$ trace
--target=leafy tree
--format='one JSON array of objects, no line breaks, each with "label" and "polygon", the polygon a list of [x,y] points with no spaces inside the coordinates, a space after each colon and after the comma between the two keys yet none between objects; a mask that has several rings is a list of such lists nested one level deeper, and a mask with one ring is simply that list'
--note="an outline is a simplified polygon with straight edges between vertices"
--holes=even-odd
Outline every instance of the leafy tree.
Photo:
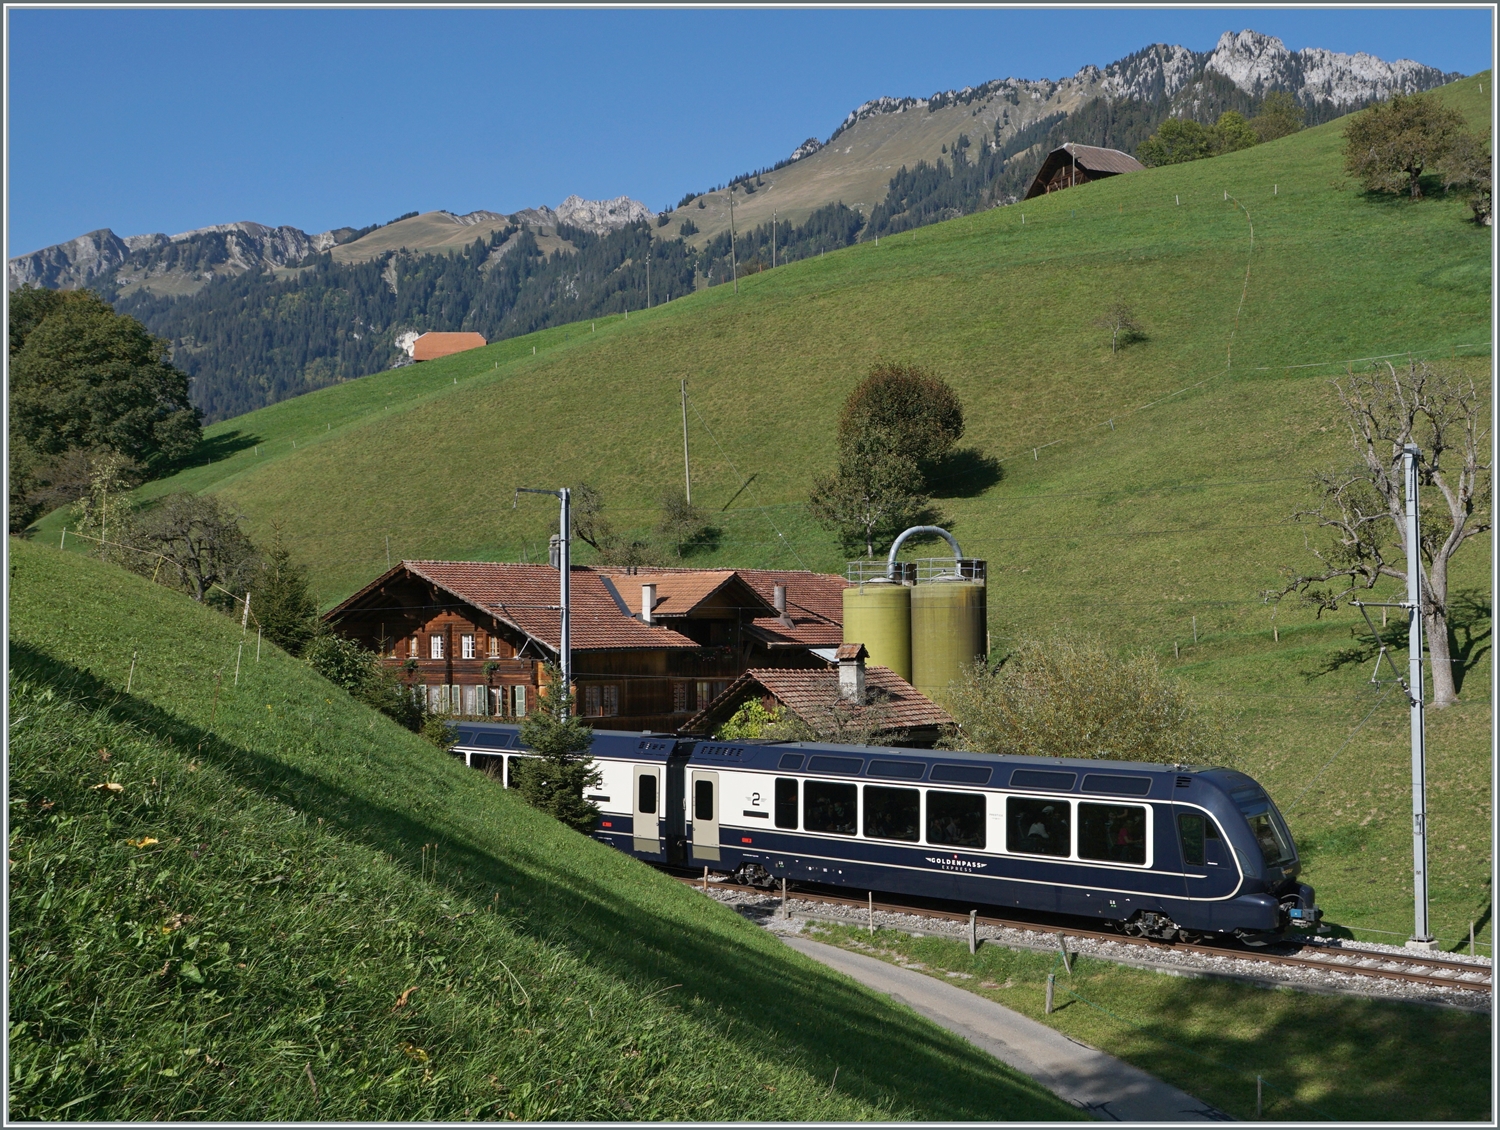
[{"label": "leafy tree", "polygon": [[1368,192],[1406,192],[1413,201],[1421,198],[1420,178],[1424,172],[1441,164],[1466,131],[1463,116],[1431,95],[1397,93],[1388,101],[1374,105],[1352,118],[1345,132],[1345,162],[1347,171],[1362,180]]},{"label": "leafy tree", "polygon": [[1218,151],[1216,137],[1213,128],[1191,119],[1169,118],[1161,124],[1156,133],[1139,146],[1136,156],[1147,167],[1157,167],[1193,161],[1213,156]]},{"label": "leafy tree", "polygon": [[1483,139],[1471,133],[1460,134],[1438,165],[1437,170],[1442,177],[1445,190],[1460,188],[1468,191],[1470,204],[1476,223],[1486,226],[1492,225],[1492,162],[1489,148]]},{"label": "leafy tree", "polygon": [[1261,104],[1260,111],[1248,122],[1261,142],[1272,141],[1301,130],[1305,123],[1305,112],[1289,92],[1276,91],[1267,94]]},{"label": "leafy tree", "polygon": [[1452,559],[1466,542],[1491,529],[1488,406],[1470,376],[1413,360],[1404,373],[1389,364],[1368,374],[1352,374],[1335,385],[1361,465],[1349,471],[1324,473],[1315,480],[1319,503],[1295,516],[1329,532],[1331,541],[1313,552],[1323,567],[1310,575],[1288,572],[1288,582],[1272,598],[1297,592],[1321,611],[1336,609],[1360,590],[1371,590],[1383,577],[1407,584],[1407,561],[1403,451],[1408,442],[1419,446],[1422,617],[1432,669],[1434,707],[1441,708],[1457,700],[1449,625],[1449,578]]},{"label": "leafy tree", "polygon": [[87,491],[72,508],[73,528],[82,536],[95,542],[91,553],[105,560],[129,564],[137,560],[135,512],[127,493],[140,481],[137,467],[126,457],[107,449],[82,458],[82,468],[87,476]]},{"label": "leafy tree", "polygon": [[781,706],[768,711],[759,699],[751,699],[742,705],[713,735],[716,740],[734,741],[763,738],[768,730],[786,721],[786,712]]},{"label": "leafy tree", "polygon": [[816,478],[808,503],[810,515],[820,524],[836,533],[845,551],[857,554],[862,546],[867,557],[874,557],[876,543],[891,540],[902,530],[932,517],[930,501],[923,490],[923,473],[914,459],[899,450],[899,438],[873,429],[840,446],[839,462],[834,474]]},{"label": "leafy tree", "polygon": [[14,359],[21,349],[27,337],[46,317],[60,308],[67,300],[68,292],[56,291],[27,284],[9,293],[8,315],[9,325],[9,341],[8,356]]},{"label": "leafy tree", "polygon": [[1145,338],[1144,328],[1135,316],[1131,307],[1122,301],[1115,301],[1102,316],[1094,321],[1094,325],[1111,331],[1112,354],[1117,352],[1119,345],[1122,341],[1127,344]]},{"label": "leafy tree", "polygon": [[200,603],[231,604],[236,596],[244,593],[259,570],[260,556],[240,525],[240,516],[212,495],[171,494],[139,518],[134,537],[135,544],[147,552],[137,558],[133,567],[185,592]]},{"label": "leafy tree", "polygon": [[869,432],[883,436],[890,455],[909,460],[925,470],[944,458],[964,432],[963,405],[952,388],[929,371],[914,365],[882,362],[873,367],[868,377],[851,393],[842,411],[837,428],[840,448],[850,448]]},{"label": "leafy tree", "polygon": [[1003,755],[1113,759],[1165,763],[1225,763],[1231,751],[1228,728],[1203,713],[1180,686],[1161,672],[1154,655],[1146,651],[1122,660],[1097,641],[1059,637],[1045,641],[1025,640],[993,671],[980,662],[968,669],[962,682],[950,689],[946,706],[959,726],[946,742],[952,747]]},{"label": "leafy tree", "polygon": [[320,633],[321,625],[316,601],[310,591],[306,566],[294,564],[282,538],[282,523],[273,523],[273,542],[259,570],[249,585],[252,615],[266,638],[293,655],[298,655]]},{"label": "leafy tree", "polygon": [[1214,129],[1216,148],[1216,153],[1229,153],[1249,148],[1259,143],[1260,137],[1250,123],[1237,111],[1230,110],[1222,113],[1217,120]]},{"label": "leafy tree", "polygon": [[575,715],[572,690],[563,682],[560,669],[552,663],[546,666],[549,682],[538,702],[538,709],[525,717],[520,734],[522,744],[538,756],[512,762],[516,786],[528,803],[584,834],[593,828],[599,816],[598,807],[584,799],[584,790],[597,787],[601,779],[599,771],[590,767],[591,728]]},{"label": "leafy tree", "polygon": [[188,399],[188,377],[169,363],[169,343],[151,336],[137,320],[118,314],[92,291],[73,291],[51,300],[32,295],[19,303],[19,320],[13,315],[10,340],[21,344],[10,360],[11,430],[40,455],[58,455],[70,448],[89,449],[106,447],[142,463],[160,457],[175,458],[191,450],[201,439],[200,415]]},{"label": "leafy tree", "polygon": [[329,631],[322,631],[306,644],[303,656],[306,662],[331,682],[347,691],[354,699],[382,712],[407,729],[422,733],[427,719],[425,707],[400,681],[396,673],[383,666],[381,657],[352,641]]}]

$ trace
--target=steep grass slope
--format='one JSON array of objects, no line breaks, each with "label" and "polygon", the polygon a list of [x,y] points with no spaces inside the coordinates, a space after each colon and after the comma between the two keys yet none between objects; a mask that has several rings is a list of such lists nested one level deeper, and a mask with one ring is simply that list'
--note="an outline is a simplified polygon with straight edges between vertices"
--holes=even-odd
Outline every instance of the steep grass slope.
[{"label": "steep grass slope", "polygon": [[[214,490],[241,507],[257,534],[279,519],[330,604],[400,557],[539,559],[556,513],[534,500],[510,508],[514,486],[591,482],[600,487],[618,524],[649,531],[661,496],[682,482],[679,380],[689,381],[694,494],[723,530],[719,546],[693,563],[842,569],[842,553],[802,508],[812,477],[832,465],[831,432],[842,399],[880,357],[929,364],[962,393],[973,449],[1001,464],[998,476],[976,458],[954,461],[937,500],[965,550],[991,562],[990,632],[998,654],[1016,637],[1093,632],[1123,649],[1149,648],[1239,721],[1242,765],[1272,787],[1315,857],[1312,877],[1336,917],[1350,929],[1409,930],[1409,822],[1401,705],[1392,691],[1368,686],[1373,650],[1351,661],[1364,621],[1347,612],[1325,617],[1260,598],[1289,569],[1313,564],[1293,511],[1309,502],[1308,477],[1354,459],[1329,380],[1351,367],[1423,357],[1472,367],[1483,382],[1490,351],[1490,233],[1469,223],[1461,200],[1394,201],[1366,196],[1342,174],[1342,121],[1230,156],[1123,176],[755,275],[613,323],[569,328],[353,383],[228,422],[213,433],[227,447],[274,433],[276,440],[148,488]],[[1488,921],[1489,549],[1482,541],[1463,551],[1453,578],[1464,705],[1432,715],[1434,918],[1449,941]],[[1118,298],[1134,306],[1148,338],[1113,355],[1096,319]],[[1487,72],[1442,89],[1479,130],[1488,126]]]},{"label": "steep grass slope", "polygon": [[350,700],[300,663],[267,645],[259,657],[230,621],[117,569],[44,547],[12,545],[11,622],[9,1114],[22,1119],[652,1119],[1072,1118],[1079,1113],[944,1031],[802,958],[720,905],[528,808],[495,785]]}]

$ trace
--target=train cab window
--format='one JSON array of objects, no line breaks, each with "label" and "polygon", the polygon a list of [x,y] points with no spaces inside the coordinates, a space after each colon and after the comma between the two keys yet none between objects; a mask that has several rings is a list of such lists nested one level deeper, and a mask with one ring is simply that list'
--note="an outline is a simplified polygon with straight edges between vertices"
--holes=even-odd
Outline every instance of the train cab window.
[{"label": "train cab window", "polygon": [[714,796],[714,786],[711,780],[699,779],[694,782],[694,820],[711,821],[715,819]]},{"label": "train cab window", "polygon": [[1007,801],[1007,849],[1012,852],[1030,854],[1067,857],[1071,854],[1071,811],[1068,801],[1042,798],[1010,797]]},{"label": "train cab window", "polygon": [[1179,828],[1185,865],[1206,866],[1206,840],[1220,840],[1220,835],[1214,822],[1199,814],[1181,813],[1179,817]]},{"label": "train cab window", "polygon": [[985,848],[985,795],[981,794],[928,790],[927,795],[927,811],[926,830],[928,843],[981,849]]},{"label": "train cab window", "polygon": [[774,821],[777,828],[786,829],[796,829],[798,822],[798,780],[791,778],[776,778],[775,783]]},{"label": "train cab window", "polygon": [[1086,859],[1144,865],[1146,861],[1146,810],[1143,806],[1081,802],[1078,807],[1078,856]]},{"label": "train cab window", "polygon": [[920,823],[920,793],[915,789],[866,786],[864,794],[864,835],[868,837],[918,842]]},{"label": "train cab window", "polygon": [[854,836],[856,832],[857,786],[850,783],[808,780],[804,786],[803,827],[807,831]]},{"label": "train cab window", "polygon": [[657,802],[658,780],[654,772],[642,775],[639,779],[638,811],[644,814],[655,814],[657,810]]}]

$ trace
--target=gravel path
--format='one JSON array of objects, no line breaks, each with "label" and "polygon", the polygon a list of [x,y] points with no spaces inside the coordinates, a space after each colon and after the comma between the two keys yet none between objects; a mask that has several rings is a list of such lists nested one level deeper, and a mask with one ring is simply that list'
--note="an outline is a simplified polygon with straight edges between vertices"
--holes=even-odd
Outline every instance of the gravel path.
[{"label": "gravel path", "polygon": [[[1488,1013],[1493,1005],[1490,990],[1457,990],[1348,973],[1278,965],[1247,959],[1191,953],[1167,949],[1148,949],[1128,943],[1069,936],[1068,951],[1128,965],[1181,975],[1219,977],[1274,987],[1288,987],[1306,991],[1408,1001]],[[790,919],[779,916],[780,896],[714,889],[711,882],[708,894],[771,931],[800,934],[809,921],[828,921],[864,925],[870,920],[866,909],[789,898]],[[876,927],[898,930],[914,936],[938,936],[967,939],[966,923],[893,912],[875,911]],[[1058,943],[1056,930],[1027,930],[981,925],[978,929],[979,939],[1014,948],[1057,953]],[[1490,959],[1442,953],[1443,960],[1457,960],[1489,970]],[[1409,954],[1400,947],[1360,942],[1353,949]],[[1313,938],[1306,941],[1335,951],[1343,946],[1340,939]]]}]

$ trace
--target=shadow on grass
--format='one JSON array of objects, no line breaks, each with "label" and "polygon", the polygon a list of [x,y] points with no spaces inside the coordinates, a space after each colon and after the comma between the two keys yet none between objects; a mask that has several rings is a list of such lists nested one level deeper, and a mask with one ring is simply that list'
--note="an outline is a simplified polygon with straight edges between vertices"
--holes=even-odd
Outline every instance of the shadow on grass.
[{"label": "shadow on grass", "polygon": [[[1448,622],[1455,687],[1460,694],[1466,677],[1490,651],[1492,631],[1492,601],[1488,593],[1478,590],[1465,590],[1450,598]],[[1354,630],[1354,645],[1336,650],[1316,667],[1302,673],[1309,680],[1335,673],[1349,666],[1374,665],[1382,641],[1386,649],[1386,664],[1392,664],[1391,673],[1387,674],[1382,663],[1382,674],[1389,678],[1404,670],[1407,637],[1405,621],[1392,620],[1386,627],[1378,630],[1378,636],[1365,631]]]},{"label": "shadow on grass", "polygon": [[166,478],[188,468],[202,466],[210,462],[217,462],[263,442],[260,437],[234,430],[202,439],[199,444],[186,454],[174,460],[164,460],[159,463],[153,463],[150,469],[152,479]]},{"label": "shadow on grass", "polygon": [[[599,845],[605,865],[597,879],[558,864],[546,841],[507,840],[503,845],[474,843],[379,801],[226,740],[24,642],[11,640],[12,677],[35,681],[170,743],[186,755],[210,760],[247,788],[332,823],[342,834],[418,872],[426,845],[439,843],[445,863],[440,886],[476,905],[498,904],[533,934],[644,990],[669,986],[680,1009],[697,1015],[745,1049],[747,1057],[765,1055],[769,1036],[816,1077],[835,1078],[842,1092],[875,1105],[885,1100],[935,1119],[1058,1117],[1056,1101],[1031,1080],[1011,1075],[988,1056],[916,1019],[894,1025],[891,1006],[787,952],[784,960],[766,961],[764,935],[726,930],[714,934],[693,924],[698,914],[717,912],[687,901],[698,896],[648,882],[616,888],[607,877],[624,858]],[[631,899],[626,892],[657,893],[658,899]]]},{"label": "shadow on grass", "polygon": [[1004,470],[999,460],[971,447],[955,450],[932,467],[926,478],[931,495],[938,498],[966,498],[978,496],[1004,479]]}]

